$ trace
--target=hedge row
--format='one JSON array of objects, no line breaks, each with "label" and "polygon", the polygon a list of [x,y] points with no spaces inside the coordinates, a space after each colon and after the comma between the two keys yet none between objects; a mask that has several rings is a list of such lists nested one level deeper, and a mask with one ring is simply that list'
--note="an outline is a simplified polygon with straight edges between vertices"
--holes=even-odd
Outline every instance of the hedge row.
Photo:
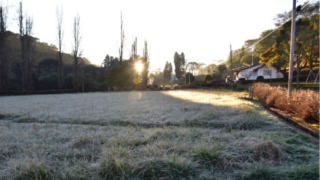
[{"label": "hedge row", "polygon": [[253,86],[253,95],[261,101],[265,103],[270,107],[275,107],[279,109],[293,114],[298,117],[300,117],[305,121],[311,123],[319,123],[319,93],[311,90],[302,90],[292,91],[290,98],[287,94],[288,90],[282,87],[273,87],[268,84],[262,83],[255,83]]}]

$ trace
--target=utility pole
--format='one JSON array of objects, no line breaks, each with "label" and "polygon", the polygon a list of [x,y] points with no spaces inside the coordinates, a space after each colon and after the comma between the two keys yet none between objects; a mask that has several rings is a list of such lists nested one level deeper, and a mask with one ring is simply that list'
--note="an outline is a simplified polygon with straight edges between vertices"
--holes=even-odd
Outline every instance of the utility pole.
[{"label": "utility pole", "polygon": [[185,59],[185,84],[187,84],[187,80],[186,77],[187,79],[186,73],[187,75],[187,67],[188,67],[187,63],[187,59]]},{"label": "utility pole", "polygon": [[230,73],[233,80],[232,67],[232,48],[230,43]]},{"label": "utility pole", "polygon": [[251,65],[253,66],[253,46],[251,46],[252,56],[252,61]]},{"label": "utility pole", "polygon": [[291,21],[291,36],[290,53],[289,71],[288,88],[288,96],[291,96],[292,89],[293,75],[293,69],[294,59],[295,41],[295,30],[296,8],[296,0],[293,0],[292,18]]}]

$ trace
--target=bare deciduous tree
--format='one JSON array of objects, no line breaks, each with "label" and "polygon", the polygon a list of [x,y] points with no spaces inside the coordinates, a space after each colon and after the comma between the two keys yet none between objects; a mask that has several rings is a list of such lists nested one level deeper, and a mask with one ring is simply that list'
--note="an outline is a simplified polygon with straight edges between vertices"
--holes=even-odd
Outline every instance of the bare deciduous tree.
[{"label": "bare deciduous tree", "polygon": [[123,53],[124,43],[125,37],[123,28],[123,24],[122,13],[121,14],[121,39],[119,51],[120,65],[122,64],[123,57]]},{"label": "bare deciduous tree", "polygon": [[58,63],[59,61],[58,70],[58,76],[59,74],[58,81],[58,85],[60,91],[62,89],[63,79],[63,58],[62,60],[63,52],[62,46],[64,34],[63,29],[62,23],[63,21],[63,12],[62,8],[57,8],[56,12],[57,18],[57,22],[58,40]]},{"label": "bare deciduous tree", "polygon": [[25,24],[26,22],[25,37],[25,43],[26,63],[27,67],[26,78],[26,87],[28,90],[32,89],[32,74],[33,70],[34,54],[35,46],[34,42],[34,38],[32,37],[33,29],[33,18],[27,16]]},{"label": "bare deciduous tree", "polygon": [[149,65],[150,64],[149,60],[149,56],[148,47],[147,41],[146,40],[144,44],[143,55],[143,68],[142,75],[143,83],[142,81],[143,86],[145,86],[146,88],[148,81]]},{"label": "bare deciduous tree", "polygon": [[72,52],[74,60],[74,75],[73,84],[75,89],[78,89],[80,84],[79,69],[80,62],[80,58],[82,54],[81,45],[82,37],[80,33],[80,16],[78,15],[74,18],[73,31],[73,48]]},{"label": "bare deciduous tree", "polygon": [[20,41],[21,52],[20,67],[20,85],[22,90],[26,90],[26,76],[27,66],[25,60],[25,41],[24,32],[23,17],[22,4],[20,1],[19,12],[18,10],[19,16],[19,29],[20,37],[19,35]]},{"label": "bare deciduous tree", "polygon": [[133,62],[136,62],[137,60],[137,38],[135,38],[135,40],[133,44],[132,43],[131,55]]},{"label": "bare deciduous tree", "polygon": [[33,63],[35,46],[34,43],[35,39],[32,37],[33,29],[33,18],[29,17],[26,18],[25,22],[25,26],[24,28],[23,13],[22,8],[22,4],[20,1],[20,5],[18,13],[19,15],[19,27],[21,52],[20,69],[20,79],[21,89],[23,90],[32,89],[32,75]]},{"label": "bare deciduous tree", "polygon": [[7,8],[3,6],[0,6],[0,64],[1,70],[0,68],[1,74],[1,82],[2,90],[6,90],[8,89],[9,69],[10,65],[8,55],[8,48],[7,39],[8,35],[6,31],[7,31]]}]

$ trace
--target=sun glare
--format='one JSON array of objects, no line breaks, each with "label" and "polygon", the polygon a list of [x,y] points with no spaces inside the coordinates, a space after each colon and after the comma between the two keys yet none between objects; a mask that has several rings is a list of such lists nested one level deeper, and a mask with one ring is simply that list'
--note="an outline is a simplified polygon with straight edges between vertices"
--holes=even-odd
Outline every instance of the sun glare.
[{"label": "sun glare", "polygon": [[143,68],[143,64],[141,62],[137,62],[135,66],[135,67],[138,73],[139,71],[139,73],[142,72]]}]

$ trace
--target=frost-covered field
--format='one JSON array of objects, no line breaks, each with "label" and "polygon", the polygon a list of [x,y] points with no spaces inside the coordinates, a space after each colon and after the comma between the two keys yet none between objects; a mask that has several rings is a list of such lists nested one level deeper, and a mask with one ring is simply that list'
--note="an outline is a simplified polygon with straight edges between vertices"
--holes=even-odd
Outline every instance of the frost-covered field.
[{"label": "frost-covered field", "polygon": [[240,93],[224,91],[198,91],[130,92],[70,94],[0,97],[0,179],[319,179],[319,146],[311,141],[309,137],[299,133],[278,121],[278,119],[253,103],[237,99]]},{"label": "frost-covered field", "polygon": [[[216,92],[216,93],[196,91],[168,91],[166,92],[127,92],[105,93],[70,94],[56,95],[43,95],[27,96],[5,97],[0,97],[0,113],[5,114],[16,115],[20,117],[15,120],[20,122],[27,121],[53,122],[72,123],[86,123],[101,124],[125,122],[129,123],[150,124],[181,123],[187,121],[210,120],[221,120],[212,117],[229,117],[238,118],[226,114],[237,115],[248,110],[252,110],[252,106],[245,102],[234,98],[231,93],[227,94],[223,92]],[[236,105],[238,108],[231,108]]]}]

